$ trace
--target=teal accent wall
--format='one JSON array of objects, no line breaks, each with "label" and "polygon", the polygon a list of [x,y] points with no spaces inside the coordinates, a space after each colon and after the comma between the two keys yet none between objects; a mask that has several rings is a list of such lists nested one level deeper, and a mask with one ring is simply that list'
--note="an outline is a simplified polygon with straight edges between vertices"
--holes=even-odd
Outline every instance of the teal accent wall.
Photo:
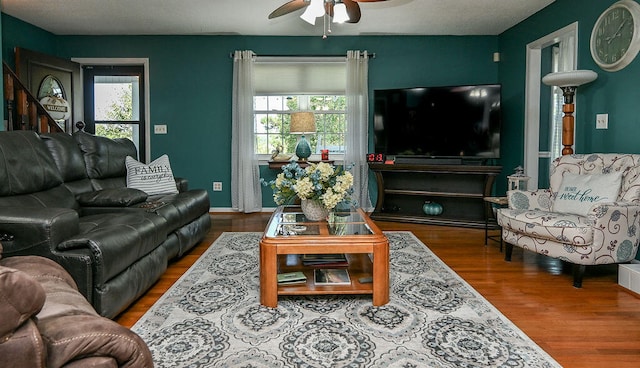
[{"label": "teal accent wall", "polygon": [[17,47],[33,50],[52,55],[56,55],[56,46],[58,38],[56,35],[10,16],[2,13],[2,58],[15,72],[15,66],[14,49]]},{"label": "teal accent wall", "polygon": [[[493,62],[492,55],[498,48],[498,36],[364,36],[360,37],[332,36],[325,40],[320,37],[216,36],[52,36],[35,27],[3,14],[13,30],[2,29],[6,47],[19,46],[65,58],[78,57],[149,58],[151,124],[167,124],[169,135],[151,135],[151,159],[167,152],[176,175],[188,178],[192,187],[207,188],[210,192],[212,207],[231,207],[230,187],[232,60],[230,54],[235,50],[252,50],[259,55],[346,55],[346,51],[351,49],[368,50],[377,56],[369,62],[370,101],[373,101],[373,89],[419,86],[498,83],[498,64]],[[271,188],[263,188],[264,206],[272,206]],[[212,181],[222,181],[224,191],[211,192]],[[269,181],[277,172],[262,167],[263,176]],[[6,59],[13,60],[13,51],[4,55]]]}]

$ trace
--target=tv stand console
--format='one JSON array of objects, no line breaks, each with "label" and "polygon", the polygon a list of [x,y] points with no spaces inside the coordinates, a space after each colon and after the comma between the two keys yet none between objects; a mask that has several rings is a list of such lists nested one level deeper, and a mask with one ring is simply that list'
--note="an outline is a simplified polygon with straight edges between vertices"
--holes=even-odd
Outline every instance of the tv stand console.
[{"label": "tv stand console", "polygon": [[[378,190],[376,206],[370,217],[377,220],[419,223],[481,228],[485,226],[486,205],[483,198],[492,195],[492,189],[495,177],[501,173],[502,166],[462,165],[430,165],[369,163],[370,169],[375,173]],[[427,200],[442,205],[442,213],[438,215],[426,215],[423,210],[423,206]]]}]

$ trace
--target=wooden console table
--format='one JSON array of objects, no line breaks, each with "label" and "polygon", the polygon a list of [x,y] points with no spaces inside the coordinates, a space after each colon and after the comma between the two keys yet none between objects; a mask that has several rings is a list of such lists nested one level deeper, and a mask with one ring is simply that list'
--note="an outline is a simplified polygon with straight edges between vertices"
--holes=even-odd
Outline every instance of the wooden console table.
[{"label": "wooden console table", "polygon": [[[306,161],[297,161],[298,165],[303,168],[308,166],[311,163],[315,163],[324,162],[332,165],[334,164],[334,160],[308,160]],[[290,163],[290,161],[269,161],[268,164],[270,169],[280,169],[283,168],[281,167]]]},{"label": "wooden console table", "polygon": [[[491,196],[492,189],[495,178],[501,171],[501,166],[463,165],[435,165],[370,163],[369,167],[375,173],[378,189],[376,207],[371,215],[372,219],[378,220],[433,224],[479,228],[485,228],[486,210],[484,198]],[[423,208],[425,201],[431,201],[440,204],[443,209],[442,214],[435,216],[424,215]]]}]

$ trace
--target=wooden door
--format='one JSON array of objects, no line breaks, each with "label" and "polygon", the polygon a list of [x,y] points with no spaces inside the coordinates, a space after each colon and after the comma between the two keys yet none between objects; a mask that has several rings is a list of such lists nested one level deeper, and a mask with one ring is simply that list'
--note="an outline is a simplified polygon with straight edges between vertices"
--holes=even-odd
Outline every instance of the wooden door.
[{"label": "wooden door", "polygon": [[82,119],[82,94],[81,73],[80,64],[68,60],[22,48],[16,48],[16,73],[22,82],[36,98],[40,99],[53,93],[59,93],[63,99],[68,102],[71,114],[69,118],[58,122],[63,130],[70,133],[75,130],[74,124]]}]

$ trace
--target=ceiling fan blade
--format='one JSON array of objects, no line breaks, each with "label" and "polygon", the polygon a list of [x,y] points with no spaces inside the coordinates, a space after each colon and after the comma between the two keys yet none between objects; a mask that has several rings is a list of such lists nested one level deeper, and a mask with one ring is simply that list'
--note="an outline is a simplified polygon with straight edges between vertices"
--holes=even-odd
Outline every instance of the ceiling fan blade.
[{"label": "ceiling fan blade", "polygon": [[268,19],[271,19],[287,14],[303,8],[310,3],[303,0],[292,0],[286,3],[275,10],[270,14],[269,13]]},{"label": "ceiling fan blade", "polygon": [[348,23],[358,23],[361,17],[361,13],[359,5],[353,0],[343,0],[343,2],[346,7],[347,13],[349,17]]}]

